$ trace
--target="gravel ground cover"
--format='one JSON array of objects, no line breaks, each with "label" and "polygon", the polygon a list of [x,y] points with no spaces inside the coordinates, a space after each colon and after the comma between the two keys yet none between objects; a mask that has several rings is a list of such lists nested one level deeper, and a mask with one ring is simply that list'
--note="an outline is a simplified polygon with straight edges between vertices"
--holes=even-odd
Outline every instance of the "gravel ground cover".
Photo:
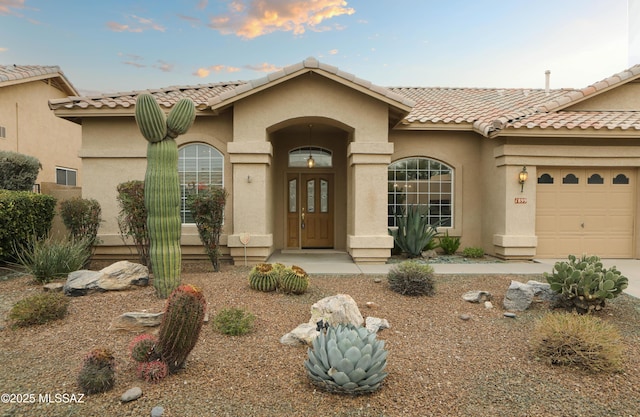
[{"label": "gravel ground cover", "polygon": [[[384,278],[376,283],[373,276],[312,276],[309,291],[302,296],[255,292],[248,287],[246,267],[223,266],[222,273],[213,273],[207,267],[192,268],[184,273],[181,281],[202,287],[207,298],[210,317],[225,308],[240,307],[256,315],[254,332],[244,336],[226,336],[215,332],[209,320],[184,370],[154,385],[137,379],[134,365],[128,355],[128,346],[135,334],[108,330],[111,320],[126,311],[161,311],[165,302],[156,298],[151,287],[121,292],[98,293],[72,299],[68,315],[64,320],[30,328],[12,329],[6,322],[7,311],[15,301],[43,290],[27,276],[0,280],[0,394],[35,394],[35,404],[0,403],[0,416],[149,416],[153,406],[163,406],[165,417],[218,416],[640,416],[640,301],[624,294],[610,303],[598,316],[616,325],[625,339],[624,371],[616,374],[591,374],[547,365],[533,356],[528,341],[537,319],[549,310],[544,304],[537,304],[514,319],[505,318],[500,303],[511,280],[543,279],[535,276],[437,275],[435,297],[407,297],[391,292]],[[303,365],[307,349],[303,346],[286,346],[279,343],[280,337],[310,318],[309,307],[320,298],[341,293],[352,295],[364,316],[386,318],[392,327],[378,333],[389,351],[387,377],[381,389],[372,395],[348,397],[318,391],[308,380]],[[85,353],[100,345],[114,350],[117,363],[115,388],[110,392],[83,397],[82,403],[39,402],[39,394],[79,394],[76,378]],[[465,302],[460,296],[469,290],[484,290],[493,293],[495,308],[488,310],[482,305]],[[142,387],[142,398],[122,405],[120,395],[133,386]],[[378,308],[366,308],[366,302],[374,302]],[[462,313],[471,316],[470,320],[461,320]]]}]

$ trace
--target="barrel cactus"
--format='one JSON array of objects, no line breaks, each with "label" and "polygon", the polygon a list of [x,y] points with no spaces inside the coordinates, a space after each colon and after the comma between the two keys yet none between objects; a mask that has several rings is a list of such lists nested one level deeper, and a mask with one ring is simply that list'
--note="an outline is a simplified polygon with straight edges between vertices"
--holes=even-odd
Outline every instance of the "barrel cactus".
[{"label": "barrel cactus", "polygon": [[290,294],[302,294],[307,290],[309,283],[309,278],[306,272],[298,266],[292,265],[291,267],[287,267],[282,269],[279,275],[279,281],[278,283],[280,291]]},{"label": "barrel cactus", "polygon": [[249,274],[249,284],[252,289],[265,292],[275,291],[278,285],[278,278],[280,273],[281,267],[275,266],[269,263],[260,263],[253,267]]},{"label": "barrel cactus", "polygon": [[356,327],[351,324],[338,324],[327,329],[326,333],[322,332],[313,342],[313,349],[308,348],[308,358],[304,363],[308,376],[313,384],[330,392],[353,395],[367,394],[378,390],[387,374],[383,372],[386,366],[386,359],[388,352],[384,348],[384,341],[376,339],[376,333],[371,333],[364,327]]},{"label": "barrel cactus", "polygon": [[151,94],[138,95],[135,111],[135,119],[142,134],[148,142],[147,153],[147,165],[144,194],[150,243],[150,259],[154,276],[154,287],[161,298],[166,298],[180,283],[181,259],[181,248],[180,244],[181,230],[180,208],[181,198],[178,170],[178,151],[175,139],[178,135],[185,133],[195,120],[195,106],[190,99],[182,99],[174,106],[167,117]]},{"label": "barrel cactus", "polygon": [[162,361],[167,364],[169,373],[173,373],[184,367],[187,357],[197,342],[204,320],[206,309],[206,301],[201,290],[191,285],[181,285],[173,291],[168,299],[159,331],[157,350]]}]

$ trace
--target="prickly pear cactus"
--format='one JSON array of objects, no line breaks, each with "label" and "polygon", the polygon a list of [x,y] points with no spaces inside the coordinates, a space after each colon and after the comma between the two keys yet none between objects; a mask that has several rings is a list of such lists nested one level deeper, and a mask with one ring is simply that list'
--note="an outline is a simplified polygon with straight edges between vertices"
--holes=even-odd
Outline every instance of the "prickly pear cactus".
[{"label": "prickly pear cactus", "polygon": [[252,289],[265,292],[276,291],[278,284],[278,278],[282,267],[275,266],[269,263],[260,263],[253,267],[249,274],[249,284]]},{"label": "prickly pear cactus", "polygon": [[288,294],[303,294],[307,289],[309,285],[309,278],[307,273],[301,268],[295,265],[290,266],[282,269],[279,275],[279,290]]},{"label": "prickly pear cactus", "polygon": [[181,285],[173,291],[168,299],[159,331],[157,350],[159,351],[162,362],[167,364],[169,373],[173,373],[184,367],[187,358],[197,341],[203,324],[206,311],[206,302],[202,291],[198,288],[191,285]]},{"label": "prickly pear cactus", "polygon": [[187,131],[195,119],[195,106],[190,99],[182,99],[174,106],[167,117],[151,94],[141,94],[136,100],[135,117],[140,131],[148,141],[147,156],[147,169],[145,177],[145,206],[147,210],[147,221],[150,243],[150,258],[154,275],[153,283],[159,297],[166,298],[180,284],[181,256],[180,238],[181,234],[180,201],[181,197],[178,173],[178,149],[174,139]]},{"label": "prickly pear cactus", "polygon": [[575,308],[577,312],[582,314],[594,310],[600,310],[605,304],[605,300],[615,298],[628,286],[628,279],[614,266],[609,269],[604,268],[600,258],[596,256],[583,256],[579,259],[574,255],[568,255],[569,262],[563,261],[555,263],[552,274],[545,273],[544,275],[550,285],[551,289],[561,295],[563,302],[570,310]]},{"label": "prickly pear cactus", "polygon": [[340,325],[328,327],[326,334],[322,331],[313,342],[313,349],[308,349],[308,358],[304,363],[307,373],[313,384],[330,392],[353,395],[366,394],[378,390],[387,374],[384,370],[386,366],[386,358],[388,353],[384,348],[384,341],[378,340],[375,333],[371,333],[364,327],[356,327],[350,324]]}]

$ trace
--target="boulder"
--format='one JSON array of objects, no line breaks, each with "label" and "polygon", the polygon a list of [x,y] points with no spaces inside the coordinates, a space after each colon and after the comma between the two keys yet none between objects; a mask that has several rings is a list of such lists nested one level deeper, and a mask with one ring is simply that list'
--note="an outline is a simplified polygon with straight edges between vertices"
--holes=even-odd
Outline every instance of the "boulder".
[{"label": "boulder", "polygon": [[363,326],[364,320],[355,301],[352,297],[346,294],[339,294],[337,295],[324,298],[312,305],[311,310],[311,318],[308,323],[315,326],[318,321],[323,320],[331,325],[344,324],[350,323],[357,327]]},{"label": "boulder", "polygon": [[489,301],[493,298],[492,297],[491,293],[486,291],[475,290],[473,291],[469,291],[462,296],[462,298],[466,301],[474,303],[478,303],[482,302]]},{"label": "boulder", "polygon": [[534,291],[534,296],[538,297],[540,300],[555,303],[559,296],[559,294],[551,289],[549,283],[544,283],[533,280],[528,280],[527,285],[531,286]]},{"label": "boulder", "polygon": [[144,286],[148,285],[149,277],[148,269],[146,266],[126,261],[119,261],[99,271],[82,270],[71,272],[68,276],[64,288],[65,295],[76,296],[85,295],[91,292],[99,291],[118,290],[122,290],[129,289],[136,286]]},{"label": "boulder", "polygon": [[128,312],[119,316],[111,322],[109,329],[114,331],[121,330],[134,332],[145,331],[150,328],[159,326],[161,322],[164,312],[157,313],[139,312]]},{"label": "boulder", "polygon": [[64,289],[64,284],[59,282],[49,282],[51,283],[44,284],[43,287],[43,291],[46,292],[60,292]]},{"label": "boulder", "polygon": [[388,320],[374,317],[367,317],[365,321],[365,326],[370,333],[377,333],[379,330],[391,328],[389,323]]},{"label": "boulder", "polygon": [[313,325],[308,323],[301,324],[290,332],[281,337],[280,343],[287,345],[296,345],[305,344],[311,346],[314,339],[318,336],[319,332],[317,329],[317,325]]},{"label": "boulder", "polygon": [[530,285],[521,283],[517,281],[512,281],[507,291],[503,300],[503,305],[506,310],[513,311],[523,311],[527,310],[533,301],[535,291]]}]

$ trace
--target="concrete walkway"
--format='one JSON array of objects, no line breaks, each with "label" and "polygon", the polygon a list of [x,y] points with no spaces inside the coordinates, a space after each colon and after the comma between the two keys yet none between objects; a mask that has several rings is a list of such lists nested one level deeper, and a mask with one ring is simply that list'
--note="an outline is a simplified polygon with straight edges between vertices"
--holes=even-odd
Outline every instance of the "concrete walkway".
[{"label": "concrete walkway", "polygon": [[[276,252],[269,258],[268,262],[278,262],[289,265],[294,264],[301,267],[310,274],[319,275],[356,275],[360,274],[381,275],[387,274],[392,264],[374,265],[355,264],[349,254],[345,252],[327,250],[328,251],[296,251]],[[540,275],[545,272],[552,272],[553,266],[558,259],[537,259],[532,262],[523,262],[515,261],[492,263],[464,264],[431,264],[436,274],[487,274]],[[626,259],[605,259],[601,260],[606,268],[613,266],[629,279],[629,285],[625,292],[636,297],[640,298],[640,260]]]}]

